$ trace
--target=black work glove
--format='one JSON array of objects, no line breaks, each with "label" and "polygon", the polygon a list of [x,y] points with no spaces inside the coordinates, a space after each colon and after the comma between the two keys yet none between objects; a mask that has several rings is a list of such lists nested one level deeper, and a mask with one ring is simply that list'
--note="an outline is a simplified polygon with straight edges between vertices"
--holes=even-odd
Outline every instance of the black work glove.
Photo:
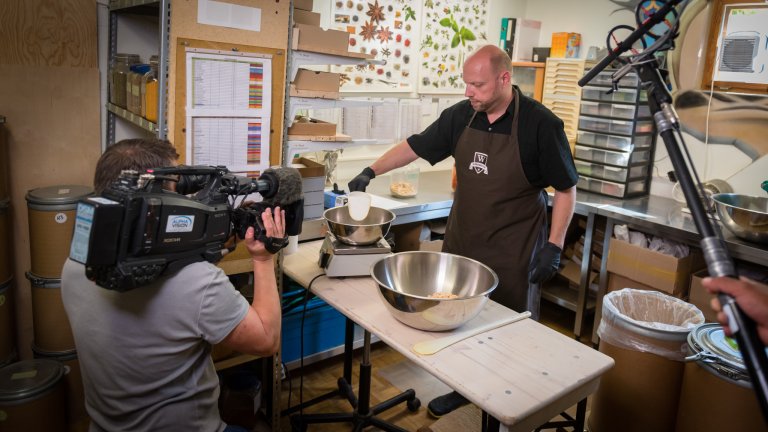
[{"label": "black work glove", "polygon": [[552,278],[557,271],[559,267],[561,253],[562,251],[560,247],[550,242],[548,242],[536,252],[529,268],[529,281],[532,283],[542,283]]},{"label": "black work glove", "polygon": [[375,172],[369,167],[365,167],[363,171],[348,183],[348,185],[350,192],[359,191],[365,192],[366,188],[370,182],[371,179],[375,178]]}]

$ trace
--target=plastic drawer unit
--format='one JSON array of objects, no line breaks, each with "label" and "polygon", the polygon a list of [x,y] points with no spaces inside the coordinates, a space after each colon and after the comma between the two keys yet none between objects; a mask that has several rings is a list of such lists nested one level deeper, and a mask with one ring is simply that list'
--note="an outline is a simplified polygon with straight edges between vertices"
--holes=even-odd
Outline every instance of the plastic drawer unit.
[{"label": "plastic drawer unit", "polygon": [[625,183],[620,183],[597,179],[584,176],[580,176],[577,186],[579,189],[619,198],[628,198],[647,194],[647,182],[645,179],[633,181]]},{"label": "plastic drawer unit", "polygon": [[622,104],[602,102],[581,101],[580,111],[582,115],[594,115],[629,120],[633,120],[637,118],[650,118],[650,108],[645,104],[638,105],[632,104]]},{"label": "plastic drawer unit", "polygon": [[589,146],[610,150],[629,152],[635,149],[645,149],[650,148],[653,143],[653,135],[643,135],[632,137],[618,136],[579,130],[577,136],[577,143]]},{"label": "plastic drawer unit", "polygon": [[577,145],[575,147],[575,158],[580,160],[622,167],[626,167],[642,163],[649,163],[651,156],[651,150],[636,150],[629,152],[624,152],[604,150]]},{"label": "plastic drawer unit", "polygon": [[620,182],[625,182],[632,179],[645,179],[648,175],[650,170],[649,165],[645,164],[627,167],[617,167],[578,160],[575,160],[577,172],[581,175],[606,180]]}]

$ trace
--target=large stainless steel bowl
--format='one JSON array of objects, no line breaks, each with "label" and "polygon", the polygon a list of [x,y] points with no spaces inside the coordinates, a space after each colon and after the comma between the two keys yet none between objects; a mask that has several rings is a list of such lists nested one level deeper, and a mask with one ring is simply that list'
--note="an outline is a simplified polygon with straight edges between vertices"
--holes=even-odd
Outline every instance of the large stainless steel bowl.
[{"label": "large stainless steel bowl", "polygon": [[743,239],[759,243],[768,244],[768,198],[728,193],[716,194],[712,197],[722,224],[726,226],[736,236]]},{"label": "large stainless steel bowl", "polygon": [[[395,318],[408,326],[427,331],[439,331],[450,330],[460,326],[472,319],[479,313],[498,284],[498,277],[495,272],[485,265],[469,258],[441,252],[416,251],[397,253],[386,257],[372,265],[371,276],[378,283],[380,293],[386,307]],[[457,295],[457,298],[430,298],[437,293]]]},{"label": "large stainless steel bowl", "polygon": [[324,212],[324,217],[327,223],[329,231],[338,239],[345,244],[356,245],[370,245],[375,243],[387,234],[393,221],[396,217],[391,211],[376,207],[371,207],[368,214],[365,219],[358,221],[351,218],[347,206],[342,206],[329,209]]}]

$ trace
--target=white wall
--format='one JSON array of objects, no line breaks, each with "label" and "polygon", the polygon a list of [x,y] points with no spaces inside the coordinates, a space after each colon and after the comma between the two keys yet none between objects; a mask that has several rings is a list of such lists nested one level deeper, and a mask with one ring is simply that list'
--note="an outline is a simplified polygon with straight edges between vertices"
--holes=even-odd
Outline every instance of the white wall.
[{"label": "white wall", "polygon": [[583,0],[579,1],[565,0],[527,0],[526,13],[526,18],[541,21],[542,25],[539,46],[546,47],[551,46],[551,34],[558,32],[575,32],[581,34],[581,44],[580,57],[584,59],[590,46],[605,47],[607,34],[615,26],[621,24],[634,25],[634,14],[625,10],[612,12],[620,7],[607,0]]},{"label": "white wall", "polygon": [[[627,10],[618,10],[619,6],[608,0],[489,0],[489,22],[488,39],[494,43],[498,39],[501,17],[519,17],[541,21],[542,25],[539,46],[550,46],[552,32],[576,32],[582,35],[581,58],[585,57],[590,46],[605,47],[605,40],[610,30],[617,25],[625,24],[634,26],[634,14]],[[760,183],[768,178],[768,157],[764,157],[755,163],[739,151],[729,146],[706,144],[690,135],[684,134],[696,167],[702,180],[720,179],[725,180],[739,193],[762,195]],[[386,151],[390,145],[381,145],[353,148],[345,151],[339,160],[338,177],[343,179],[352,177]],[[656,161],[653,171],[651,194],[672,197],[672,184],[667,178],[667,172],[672,169],[663,143],[660,137],[657,142]],[[453,164],[450,160],[432,167],[422,161],[418,163],[422,170],[447,169]],[[330,10],[330,0],[315,0],[315,10],[328,15],[325,11]],[[419,95],[415,93],[400,94],[383,94],[371,96],[415,98]],[[694,73],[696,68],[685,64],[685,71]],[[424,125],[430,124],[431,116],[424,116]],[[330,24],[330,19],[324,15],[324,25]],[[688,62],[696,62],[689,58]]]}]

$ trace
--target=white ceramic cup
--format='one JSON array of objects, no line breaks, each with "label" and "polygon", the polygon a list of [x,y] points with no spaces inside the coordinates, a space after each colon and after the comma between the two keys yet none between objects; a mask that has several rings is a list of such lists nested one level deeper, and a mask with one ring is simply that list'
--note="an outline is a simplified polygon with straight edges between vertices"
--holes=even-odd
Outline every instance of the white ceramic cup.
[{"label": "white ceramic cup", "polygon": [[364,192],[357,191],[348,193],[348,201],[347,205],[350,216],[353,220],[360,221],[364,220],[368,214],[371,204],[371,199],[370,195]]},{"label": "white ceramic cup", "polygon": [[284,252],[285,255],[289,255],[294,253],[297,252],[298,248],[298,235],[294,236],[290,236],[288,237],[289,241],[288,245],[285,247]]}]

